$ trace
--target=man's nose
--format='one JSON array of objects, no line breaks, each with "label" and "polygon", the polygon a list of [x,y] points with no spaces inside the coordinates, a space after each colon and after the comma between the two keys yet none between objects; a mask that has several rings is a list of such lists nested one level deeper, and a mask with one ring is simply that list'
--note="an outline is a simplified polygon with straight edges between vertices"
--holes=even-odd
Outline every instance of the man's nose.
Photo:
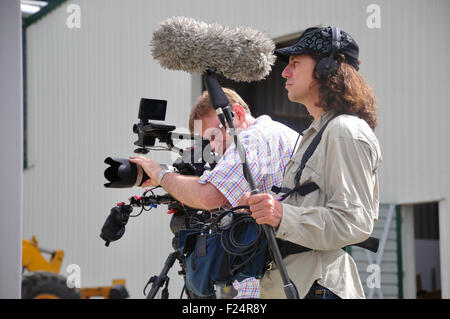
[{"label": "man's nose", "polygon": [[282,77],[285,78],[286,78],[290,77],[292,73],[291,72],[290,65],[288,64],[284,69],[282,73]]}]

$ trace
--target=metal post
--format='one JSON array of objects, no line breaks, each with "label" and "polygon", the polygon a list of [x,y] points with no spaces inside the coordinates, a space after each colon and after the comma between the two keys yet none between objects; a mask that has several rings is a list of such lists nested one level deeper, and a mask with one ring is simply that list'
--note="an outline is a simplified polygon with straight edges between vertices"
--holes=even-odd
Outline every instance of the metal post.
[{"label": "metal post", "polygon": [[0,1],[0,62],[0,67],[2,79],[0,83],[0,143],[1,147],[0,158],[1,163],[0,172],[0,256],[1,263],[0,272],[0,299],[21,298],[22,220],[23,197],[22,193],[23,177],[23,104],[22,61],[22,25],[20,5],[20,0],[14,1]]}]

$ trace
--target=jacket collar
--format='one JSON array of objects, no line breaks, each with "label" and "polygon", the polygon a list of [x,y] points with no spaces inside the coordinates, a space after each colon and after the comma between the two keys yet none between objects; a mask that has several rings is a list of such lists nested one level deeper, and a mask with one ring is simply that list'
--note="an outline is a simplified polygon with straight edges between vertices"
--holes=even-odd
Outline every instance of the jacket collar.
[{"label": "jacket collar", "polygon": [[313,134],[310,132],[314,131],[316,133],[320,131],[321,129],[327,122],[336,112],[337,111],[328,111],[324,113],[306,129],[303,132],[303,136],[310,134]]}]

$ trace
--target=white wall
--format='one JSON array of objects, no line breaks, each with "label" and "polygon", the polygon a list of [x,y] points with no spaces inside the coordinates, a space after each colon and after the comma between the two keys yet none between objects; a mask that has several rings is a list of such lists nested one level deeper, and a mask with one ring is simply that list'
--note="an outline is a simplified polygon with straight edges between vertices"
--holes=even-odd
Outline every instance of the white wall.
[{"label": "white wall", "polygon": [[[153,32],[162,20],[175,15],[185,15],[204,21],[232,25],[248,25],[266,32],[276,38],[300,31],[311,25],[337,25],[352,35],[360,46],[361,70],[375,89],[380,105],[380,123],[376,133],[380,139],[384,161],[381,170],[381,201],[387,203],[403,203],[448,198],[450,190],[446,161],[449,156],[449,148],[444,139],[450,132],[446,120],[448,112],[446,108],[449,67],[445,55],[450,45],[441,31],[448,29],[450,23],[446,17],[450,5],[448,1],[372,1],[348,0],[344,1],[252,0],[211,1],[201,0],[186,1],[173,0],[155,1],[81,0],[67,2],[27,29],[28,159],[30,168],[25,171],[24,236],[36,235],[44,247],[66,250],[65,266],[71,262],[81,265],[83,286],[109,284],[112,278],[125,277],[132,297],[142,298],[141,291],[148,277],[159,272],[170,249],[171,236],[168,226],[169,218],[161,208],[129,222],[124,238],[105,249],[98,235],[103,222],[113,204],[140,192],[140,189],[108,190],[103,187],[104,158],[111,155],[125,157],[132,154],[135,137],[130,128],[137,119],[139,97],[168,99],[167,122],[180,126],[186,126],[190,106],[199,88],[198,77],[181,72],[163,70],[151,56],[149,44]],[[373,3],[379,4],[381,11],[381,29],[367,28],[367,6]],[[81,28],[69,29],[65,23],[70,14],[66,10],[70,4],[78,4],[81,10]],[[177,297],[182,285],[174,270],[171,275],[172,297]],[[441,211],[441,230],[450,229],[448,211]],[[169,162],[169,155],[157,152],[150,154],[156,160]],[[442,269],[449,269],[450,256],[441,253]],[[448,240],[442,241],[441,251],[450,251]],[[449,286],[443,285],[444,296],[449,296]]]}]

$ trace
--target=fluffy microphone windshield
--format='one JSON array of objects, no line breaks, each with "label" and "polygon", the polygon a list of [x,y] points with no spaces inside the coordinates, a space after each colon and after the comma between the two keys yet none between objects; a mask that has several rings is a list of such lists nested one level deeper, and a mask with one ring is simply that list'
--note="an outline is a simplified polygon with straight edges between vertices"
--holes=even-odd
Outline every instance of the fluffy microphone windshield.
[{"label": "fluffy microphone windshield", "polygon": [[186,71],[190,73],[202,73],[210,67],[214,67],[227,78],[235,81],[246,82],[263,80],[270,72],[276,58],[273,52],[275,48],[274,42],[263,33],[248,27],[239,27],[231,28],[214,23],[210,24],[204,22],[200,22],[188,17],[172,17],[162,22],[159,28],[154,32],[151,45],[153,57],[158,60],[161,66],[168,69]]}]

